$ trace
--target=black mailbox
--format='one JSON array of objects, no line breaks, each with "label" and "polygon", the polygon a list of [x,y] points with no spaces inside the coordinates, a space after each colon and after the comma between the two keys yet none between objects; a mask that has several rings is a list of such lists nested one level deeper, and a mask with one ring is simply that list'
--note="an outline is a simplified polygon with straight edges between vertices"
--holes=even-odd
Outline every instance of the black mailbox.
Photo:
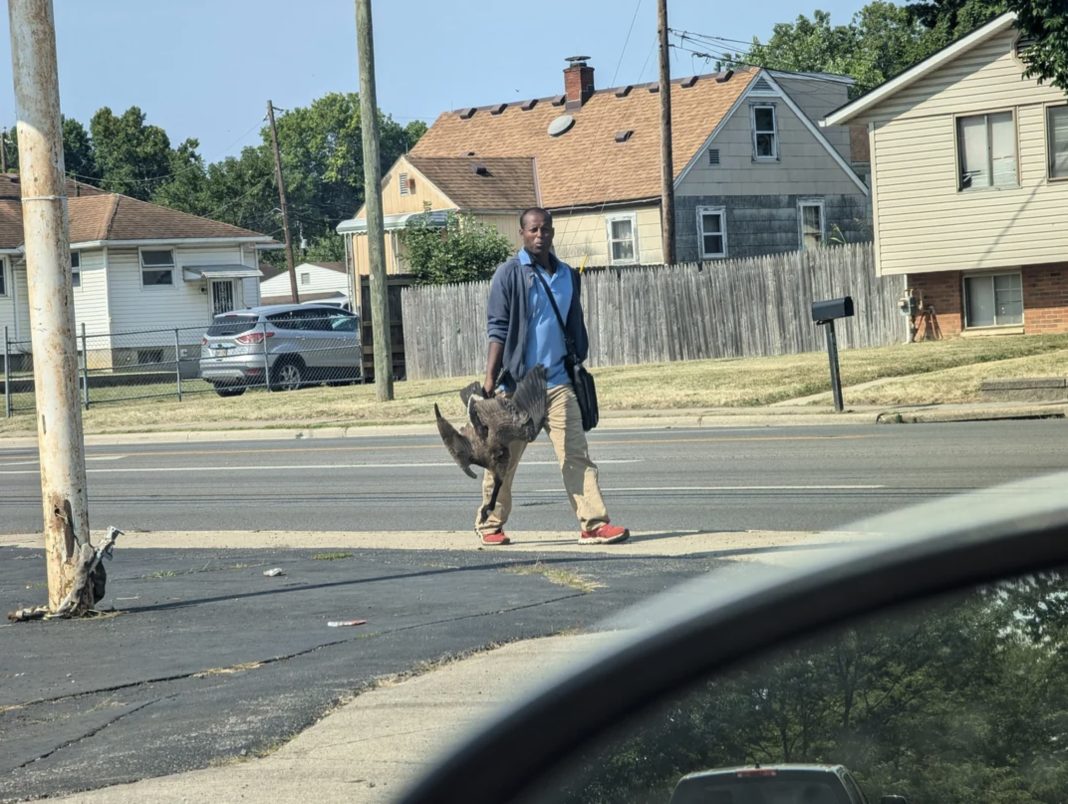
[{"label": "black mailbox", "polygon": [[816,323],[821,324],[835,319],[854,316],[853,299],[849,296],[836,299],[813,301],[811,307],[812,318]]}]

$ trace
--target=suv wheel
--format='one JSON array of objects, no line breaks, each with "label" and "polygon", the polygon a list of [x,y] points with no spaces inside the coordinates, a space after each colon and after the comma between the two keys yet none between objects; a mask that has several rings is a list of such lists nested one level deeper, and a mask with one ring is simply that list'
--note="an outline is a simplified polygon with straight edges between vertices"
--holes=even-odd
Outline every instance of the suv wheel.
[{"label": "suv wheel", "polygon": [[272,373],[272,389],[285,391],[294,390],[300,387],[302,383],[302,366],[297,362],[292,360],[280,363],[275,367]]}]

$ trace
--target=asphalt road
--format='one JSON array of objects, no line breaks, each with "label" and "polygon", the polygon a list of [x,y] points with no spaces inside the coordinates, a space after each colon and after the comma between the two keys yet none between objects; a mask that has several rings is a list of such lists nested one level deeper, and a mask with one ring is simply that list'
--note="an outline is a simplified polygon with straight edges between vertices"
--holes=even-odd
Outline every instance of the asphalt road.
[{"label": "asphalt road", "polygon": [[[662,430],[604,430],[591,434],[591,453],[600,466],[602,485],[613,519],[637,530],[822,530],[936,497],[1068,468],[1068,424],[1060,420],[942,423],[938,424]],[[345,531],[463,530],[471,527],[478,502],[478,483],[464,476],[448,458],[436,436],[390,436],[335,440],[263,441],[90,447],[87,456],[91,524],[95,529],[113,525],[124,530],[247,530],[251,529]],[[516,480],[513,529],[568,530],[576,524],[563,494],[554,456],[544,436],[529,449]],[[0,533],[33,533],[42,527],[36,450],[0,449]]]}]

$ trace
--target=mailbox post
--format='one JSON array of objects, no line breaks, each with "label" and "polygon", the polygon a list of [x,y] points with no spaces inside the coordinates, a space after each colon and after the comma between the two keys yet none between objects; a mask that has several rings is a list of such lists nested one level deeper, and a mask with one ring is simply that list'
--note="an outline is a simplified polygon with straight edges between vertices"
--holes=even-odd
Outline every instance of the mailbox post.
[{"label": "mailbox post", "polygon": [[839,366],[835,327],[835,319],[854,316],[853,299],[848,296],[836,299],[819,301],[813,301],[811,307],[812,318],[818,326],[826,325],[827,344],[835,411],[842,412],[844,408],[839,370]]}]

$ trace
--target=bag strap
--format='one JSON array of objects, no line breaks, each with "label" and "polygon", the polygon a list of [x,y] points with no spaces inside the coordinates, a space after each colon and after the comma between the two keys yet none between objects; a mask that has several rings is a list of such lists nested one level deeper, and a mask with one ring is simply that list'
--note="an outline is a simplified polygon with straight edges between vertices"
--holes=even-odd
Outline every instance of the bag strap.
[{"label": "bag strap", "polygon": [[532,271],[537,279],[541,282],[550,303],[553,309],[564,336],[565,344],[569,359],[574,363],[578,363],[577,356],[574,347],[573,341],[568,334],[564,321],[557,304],[554,296],[546,281],[539,271],[536,266],[532,266]]}]

